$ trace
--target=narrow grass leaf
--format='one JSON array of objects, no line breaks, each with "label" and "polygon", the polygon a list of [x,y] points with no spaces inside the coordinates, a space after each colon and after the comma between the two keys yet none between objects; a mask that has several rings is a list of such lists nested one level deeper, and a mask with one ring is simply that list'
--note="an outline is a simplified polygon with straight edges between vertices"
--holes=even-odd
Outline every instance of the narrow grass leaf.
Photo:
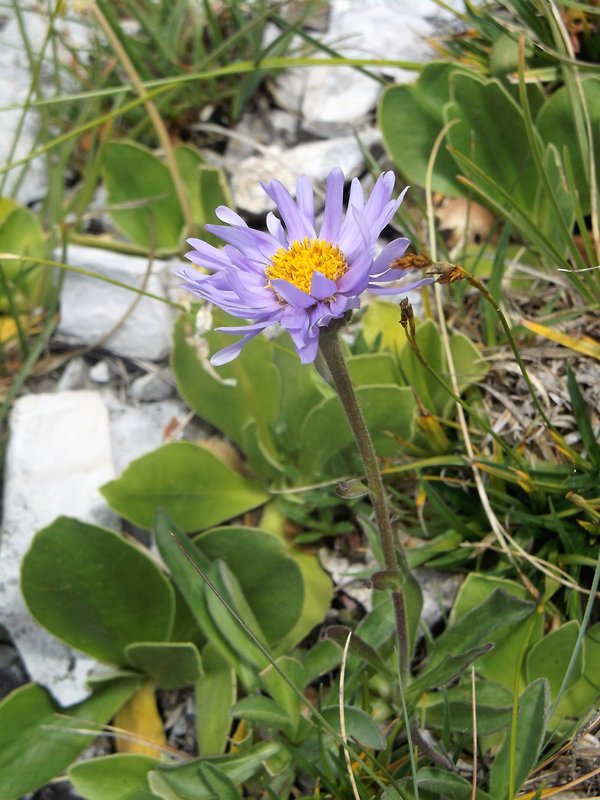
[{"label": "narrow grass leaf", "polygon": [[573,336],[530,320],[522,319],[521,323],[524,327],[541,336],[581,354],[600,360],[600,343],[584,334]]}]

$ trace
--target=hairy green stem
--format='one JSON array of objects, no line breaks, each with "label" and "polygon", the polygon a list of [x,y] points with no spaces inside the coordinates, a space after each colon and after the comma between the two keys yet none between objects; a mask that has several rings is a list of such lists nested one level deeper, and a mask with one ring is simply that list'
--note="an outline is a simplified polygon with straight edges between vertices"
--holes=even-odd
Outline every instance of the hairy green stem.
[{"label": "hairy green stem", "polygon": [[[394,572],[399,572],[404,577],[410,572],[405,554],[395,537],[390,518],[385,490],[379,469],[377,458],[358,398],[350,378],[337,331],[333,330],[321,334],[319,348],[330,372],[354,436],[363,465],[381,543],[385,569]],[[403,681],[408,676],[409,664],[408,631],[404,592],[400,589],[392,590],[392,600],[396,621],[396,628],[399,650],[399,661],[401,674]]]}]

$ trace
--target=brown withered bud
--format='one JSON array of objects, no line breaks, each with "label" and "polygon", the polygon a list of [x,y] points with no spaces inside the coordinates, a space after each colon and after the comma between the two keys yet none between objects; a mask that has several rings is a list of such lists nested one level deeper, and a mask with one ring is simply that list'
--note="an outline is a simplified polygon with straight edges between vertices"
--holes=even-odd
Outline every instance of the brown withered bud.
[{"label": "brown withered bud", "polygon": [[463,268],[458,265],[447,262],[438,262],[433,265],[432,273],[439,275],[435,283],[442,284],[450,284],[462,279],[466,278],[467,274]]},{"label": "brown withered bud", "polygon": [[399,306],[401,311],[401,319],[408,321],[408,319],[413,318],[413,309],[411,304],[406,297],[401,299]]},{"label": "brown withered bud", "polygon": [[411,253],[413,254],[408,254],[394,260],[390,265],[391,268],[404,270],[421,269],[425,269],[431,266],[432,262],[428,256],[424,254],[419,254]]},{"label": "brown withered bud", "polygon": [[407,298],[403,298],[400,302],[399,306],[401,312],[400,323],[407,332],[406,334],[414,337],[415,331],[414,313],[412,306]]}]

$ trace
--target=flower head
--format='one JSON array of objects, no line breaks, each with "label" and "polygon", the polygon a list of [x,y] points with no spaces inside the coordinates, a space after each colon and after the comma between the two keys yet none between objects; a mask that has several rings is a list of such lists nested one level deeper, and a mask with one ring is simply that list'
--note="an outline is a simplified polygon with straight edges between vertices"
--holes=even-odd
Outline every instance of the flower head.
[{"label": "flower head", "polygon": [[252,229],[232,210],[221,205],[215,212],[224,225],[206,225],[207,230],[227,242],[222,251],[199,239],[187,240],[194,249],[185,257],[212,273],[203,275],[189,268],[182,268],[178,274],[184,278],[186,288],[235,316],[250,321],[247,325],[224,327],[218,329],[233,334],[242,334],[242,338],[214,355],[210,362],[219,366],[238,356],[244,344],[268,326],[278,323],[289,332],[303,364],[315,361],[320,333],[335,320],[360,306],[360,294],[367,290],[377,294],[398,294],[432,281],[428,277],[400,287],[388,285],[406,276],[406,270],[394,268],[394,262],[403,255],[410,242],[404,238],[393,240],[375,257],[375,245],[381,232],[394,217],[406,190],[393,201],[394,175],[388,171],[379,177],[369,198],[365,199],[360,182],[356,178],[352,181],[347,212],[343,212],[344,174],[337,167],[328,175],[323,220],[318,234],[315,227],[314,196],[309,179],[303,175],[297,181],[295,202],[281,182],[274,180],[262,187],[276,205],[279,217],[272,213],[267,216],[267,233]]}]

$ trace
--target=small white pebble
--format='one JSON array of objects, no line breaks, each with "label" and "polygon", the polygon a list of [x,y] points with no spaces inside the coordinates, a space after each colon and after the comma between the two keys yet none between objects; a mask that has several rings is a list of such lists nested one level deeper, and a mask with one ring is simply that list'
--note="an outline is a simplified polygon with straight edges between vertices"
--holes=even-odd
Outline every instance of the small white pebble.
[{"label": "small white pebble", "polygon": [[105,361],[100,361],[93,366],[89,371],[89,376],[91,380],[98,384],[105,384],[109,382],[111,378],[110,368]]}]

